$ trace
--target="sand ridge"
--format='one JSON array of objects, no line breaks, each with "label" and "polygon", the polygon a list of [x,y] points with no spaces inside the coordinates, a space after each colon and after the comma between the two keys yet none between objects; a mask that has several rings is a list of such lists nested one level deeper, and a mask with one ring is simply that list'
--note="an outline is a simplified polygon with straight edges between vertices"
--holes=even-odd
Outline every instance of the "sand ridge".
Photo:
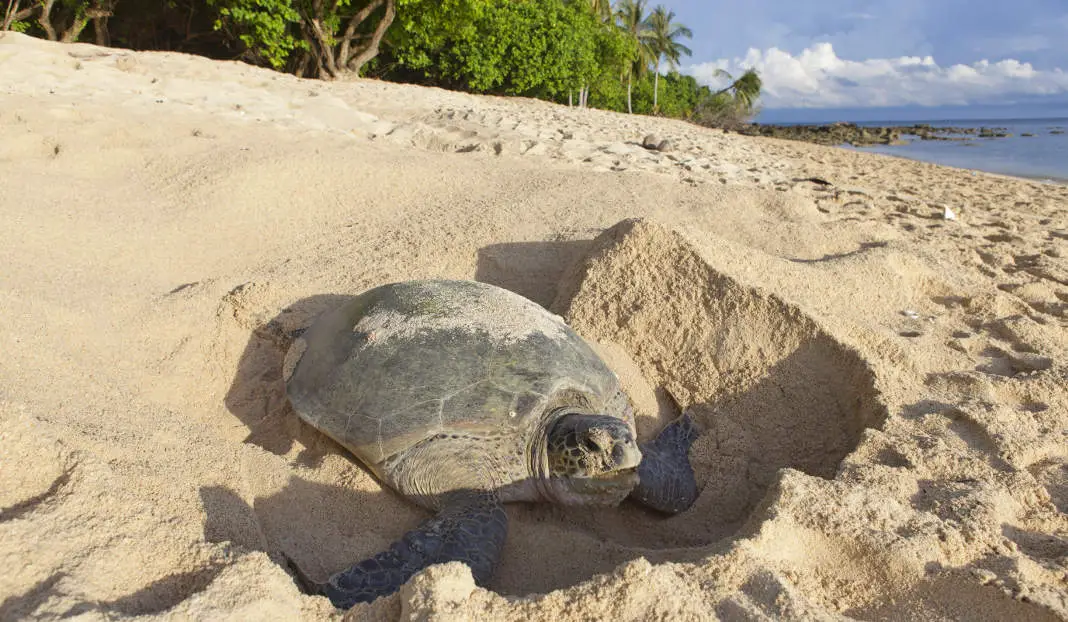
[{"label": "sand ridge", "polygon": [[[380,486],[333,443],[298,421],[285,401],[281,378],[288,335],[345,298],[382,283],[413,278],[471,278],[507,287],[563,315],[620,373],[649,435],[679,407],[691,409],[707,431],[692,453],[703,493],[692,511],[666,521],[629,505],[611,510],[515,506],[503,561],[488,590],[475,587],[461,564],[434,567],[393,596],[353,610],[348,619],[841,619],[1064,619],[1068,610],[1068,188],[824,147],[726,134],[673,121],[369,81],[321,83],[199,57],[48,43],[9,33],[0,38],[0,208],[6,230],[0,249],[0,340],[0,564],[0,618],[341,619],[325,599],[300,595],[280,565],[284,553],[321,578],[387,546],[426,514]],[[649,132],[672,140],[674,152],[649,152],[639,145]]]}]

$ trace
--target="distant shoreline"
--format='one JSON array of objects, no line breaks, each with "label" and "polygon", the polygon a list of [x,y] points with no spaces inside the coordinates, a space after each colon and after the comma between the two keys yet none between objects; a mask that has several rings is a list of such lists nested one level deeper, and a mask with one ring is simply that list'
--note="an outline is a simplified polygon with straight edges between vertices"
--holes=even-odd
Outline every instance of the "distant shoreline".
[{"label": "distant shoreline", "polygon": [[969,171],[979,171],[1056,185],[1068,185],[1068,119],[1064,118],[1031,119],[932,120],[909,124],[901,121],[809,124],[754,124],[734,129],[738,134],[771,137],[894,156],[910,160],[933,163]]},{"label": "distant shoreline", "polygon": [[965,126],[937,126],[925,123],[905,124],[870,125],[847,122],[837,122],[825,124],[769,124],[751,123],[732,130],[744,135],[780,138],[833,146],[847,144],[857,147],[875,145],[904,145],[903,136],[915,136],[922,140],[961,141],[979,138],[1005,138],[1013,136],[1006,127],[994,126],[969,127]]}]

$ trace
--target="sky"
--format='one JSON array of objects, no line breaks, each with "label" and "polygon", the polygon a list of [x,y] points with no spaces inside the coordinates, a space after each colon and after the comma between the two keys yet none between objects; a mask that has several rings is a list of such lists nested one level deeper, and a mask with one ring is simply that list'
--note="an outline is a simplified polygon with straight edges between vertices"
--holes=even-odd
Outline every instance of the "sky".
[{"label": "sky", "polygon": [[1031,116],[1068,116],[1068,0],[715,0],[650,0],[650,7],[661,2],[676,13],[676,20],[690,27],[695,38],[683,42],[694,51],[692,57],[684,57],[680,67],[703,83],[718,85],[715,69],[724,69],[736,75],[750,67],[758,68],[765,83],[761,118],[819,120],[820,112],[849,111],[856,121],[909,117],[919,119]]}]

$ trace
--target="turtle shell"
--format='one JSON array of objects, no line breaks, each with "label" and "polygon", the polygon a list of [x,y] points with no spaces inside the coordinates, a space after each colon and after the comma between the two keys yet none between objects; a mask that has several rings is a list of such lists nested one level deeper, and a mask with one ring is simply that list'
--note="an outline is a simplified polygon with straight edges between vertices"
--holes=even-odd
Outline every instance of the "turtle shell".
[{"label": "turtle shell", "polygon": [[623,412],[612,412],[619,390],[618,379],[590,347],[556,315],[513,292],[480,282],[434,280],[401,282],[375,287],[322,316],[294,343],[287,358],[286,392],[299,417],[340,443],[381,476],[385,464],[394,467],[407,449],[435,435],[514,436],[520,441],[539,430],[550,412],[565,406],[622,417]]}]

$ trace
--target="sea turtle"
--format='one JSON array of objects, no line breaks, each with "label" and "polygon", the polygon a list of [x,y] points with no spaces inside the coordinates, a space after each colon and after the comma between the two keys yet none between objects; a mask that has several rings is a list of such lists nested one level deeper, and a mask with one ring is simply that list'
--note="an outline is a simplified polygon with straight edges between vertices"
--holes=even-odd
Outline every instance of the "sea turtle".
[{"label": "sea turtle", "polygon": [[690,507],[698,492],[687,452],[698,431],[686,414],[671,422],[654,441],[637,446],[631,408],[615,374],[562,319],[514,292],[474,281],[426,280],[387,284],[368,291],[319,317],[288,349],[285,366],[286,394],[298,416],[348,449],[383,483],[436,515],[380,553],[332,576],[325,584],[314,583],[293,567],[304,590],[325,595],[340,609],[394,592],[416,573],[429,565],[457,560],[468,564],[477,583],[485,584],[501,554],[508,523],[502,503],[515,501],[615,505],[627,497],[668,514]]}]

